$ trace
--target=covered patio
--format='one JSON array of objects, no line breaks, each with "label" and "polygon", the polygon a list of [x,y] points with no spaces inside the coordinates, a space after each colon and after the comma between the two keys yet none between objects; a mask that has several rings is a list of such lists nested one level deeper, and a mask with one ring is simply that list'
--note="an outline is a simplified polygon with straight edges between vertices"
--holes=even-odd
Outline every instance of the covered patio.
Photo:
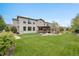
[{"label": "covered patio", "polygon": [[48,26],[38,26],[38,33],[50,33],[51,32],[51,28]]}]

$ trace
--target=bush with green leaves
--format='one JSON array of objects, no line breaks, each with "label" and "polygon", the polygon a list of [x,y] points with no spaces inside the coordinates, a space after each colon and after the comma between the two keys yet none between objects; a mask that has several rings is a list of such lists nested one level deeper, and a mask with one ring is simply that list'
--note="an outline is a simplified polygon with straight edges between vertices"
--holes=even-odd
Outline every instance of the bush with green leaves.
[{"label": "bush with green leaves", "polygon": [[13,51],[10,51],[10,49],[14,49],[15,45],[15,39],[13,33],[9,32],[3,32],[1,33],[0,34],[0,55],[2,56],[7,55],[11,55],[9,54]]},{"label": "bush with green leaves", "polygon": [[79,33],[79,25],[75,30],[74,32],[77,33]]},{"label": "bush with green leaves", "polygon": [[13,26],[12,28],[11,26],[11,30],[13,33],[17,33],[17,28]]},{"label": "bush with green leaves", "polygon": [[7,32],[11,31],[11,27],[7,26],[5,28],[6,33]]},{"label": "bush with green leaves", "polygon": [[73,19],[72,20],[71,26],[72,28],[72,32],[79,33],[79,14]]}]

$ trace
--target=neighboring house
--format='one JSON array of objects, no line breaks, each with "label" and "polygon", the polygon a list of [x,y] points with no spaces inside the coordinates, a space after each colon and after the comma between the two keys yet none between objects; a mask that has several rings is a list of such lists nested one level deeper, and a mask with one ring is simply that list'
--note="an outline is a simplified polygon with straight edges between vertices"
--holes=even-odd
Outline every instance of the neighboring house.
[{"label": "neighboring house", "polygon": [[21,16],[17,16],[17,18],[13,18],[13,27],[14,25],[17,29],[17,32],[21,34],[26,33],[39,33],[37,32],[42,33],[48,33],[46,32],[50,33],[50,29],[51,23],[46,22],[42,19],[34,19],[26,17]]}]

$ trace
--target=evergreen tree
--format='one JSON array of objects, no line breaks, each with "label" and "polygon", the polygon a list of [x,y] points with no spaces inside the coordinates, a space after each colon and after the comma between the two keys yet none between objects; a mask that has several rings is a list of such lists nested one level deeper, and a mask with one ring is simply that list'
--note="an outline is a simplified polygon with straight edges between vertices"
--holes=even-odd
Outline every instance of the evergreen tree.
[{"label": "evergreen tree", "polygon": [[5,23],[2,16],[0,14],[0,33],[5,27]]},{"label": "evergreen tree", "polygon": [[78,31],[79,31],[79,15],[78,15],[72,20],[72,24],[71,27],[72,25],[72,30],[73,32]]}]

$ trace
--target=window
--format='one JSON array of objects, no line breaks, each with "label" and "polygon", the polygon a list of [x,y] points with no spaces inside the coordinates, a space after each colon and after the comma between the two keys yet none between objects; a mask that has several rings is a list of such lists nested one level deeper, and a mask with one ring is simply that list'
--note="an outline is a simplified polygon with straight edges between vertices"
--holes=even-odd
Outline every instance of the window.
[{"label": "window", "polygon": [[32,23],[35,24],[35,22]]},{"label": "window", "polygon": [[31,21],[28,20],[28,24],[31,24]]},{"label": "window", "polygon": [[45,22],[44,25],[45,27]]},{"label": "window", "polygon": [[16,27],[19,28],[19,26]]},{"label": "window", "polygon": [[26,27],[24,25],[23,30],[24,31],[26,31]]},{"label": "window", "polygon": [[28,27],[28,31],[31,31],[31,27]]},{"label": "window", "polygon": [[26,21],[23,21],[24,24],[26,24]]},{"label": "window", "polygon": [[35,31],[35,27],[33,27],[33,31]]}]

